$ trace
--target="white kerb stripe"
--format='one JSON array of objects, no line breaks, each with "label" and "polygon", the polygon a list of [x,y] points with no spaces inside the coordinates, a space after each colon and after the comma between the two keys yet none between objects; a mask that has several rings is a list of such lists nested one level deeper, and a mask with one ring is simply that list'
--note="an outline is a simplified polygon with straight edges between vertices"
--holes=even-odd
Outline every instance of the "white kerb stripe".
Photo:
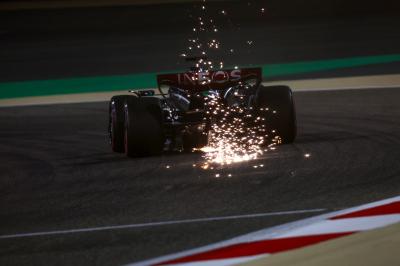
[{"label": "white kerb stripe", "polygon": [[243,263],[261,258],[269,256],[269,254],[262,254],[264,255],[249,256],[227,259],[223,259],[209,260],[192,262],[184,263],[173,264],[169,264],[167,265],[192,266],[225,266],[239,264],[239,263]]},{"label": "white kerb stripe", "polygon": [[[392,215],[384,215],[363,217],[353,218],[348,218],[333,220],[324,220],[302,227],[291,230],[273,237],[273,239],[292,237],[306,236],[337,233],[355,232],[375,229],[396,223],[400,221],[400,214],[394,214]],[[265,239],[261,235],[259,239]]]}]

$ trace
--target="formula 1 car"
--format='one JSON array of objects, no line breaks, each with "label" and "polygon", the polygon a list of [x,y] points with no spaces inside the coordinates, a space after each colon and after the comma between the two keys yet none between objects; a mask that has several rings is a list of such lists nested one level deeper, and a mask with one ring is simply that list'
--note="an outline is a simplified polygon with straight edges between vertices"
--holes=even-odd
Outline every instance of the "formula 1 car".
[{"label": "formula 1 car", "polygon": [[[241,110],[240,115],[252,114],[264,117],[266,128],[281,139],[280,143],[292,143],[296,136],[296,119],[294,103],[291,89],[287,86],[262,86],[261,68],[245,68],[202,72],[192,70],[186,73],[162,74],[157,76],[158,88],[158,94],[153,90],[134,90],[128,95],[118,95],[111,98],[109,105],[109,139],[113,151],[123,153],[130,157],[145,156],[160,154],[163,150],[181,146],[177,148],[189,151],[195,148],[200,148],[207,145],[208,139],[208,133],[215,118],[211,118],[209,112],[206,111],[207,101],[211,98],[218,99],[221,105],[228,106],[240,106]],[[263,112],[259,110],[273,110],[273,114]]]}]

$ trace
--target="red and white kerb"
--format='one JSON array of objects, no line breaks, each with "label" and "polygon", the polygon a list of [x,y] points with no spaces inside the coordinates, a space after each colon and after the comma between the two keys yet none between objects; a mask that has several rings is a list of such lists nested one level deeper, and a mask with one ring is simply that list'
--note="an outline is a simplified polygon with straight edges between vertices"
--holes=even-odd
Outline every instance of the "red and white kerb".
[{"label": "red and white kerb", "polygon": [[208,266],[215,265],[232,265],[249,261],[277,253],[307,246],[359,232],[382,227],[400,222],[400,196],[360,206],[299,221],[276,227],[255,232],[232,239],[204,247],[158,258],[133,264],[131,265],[183,265],[187,266],[204,265]]}]

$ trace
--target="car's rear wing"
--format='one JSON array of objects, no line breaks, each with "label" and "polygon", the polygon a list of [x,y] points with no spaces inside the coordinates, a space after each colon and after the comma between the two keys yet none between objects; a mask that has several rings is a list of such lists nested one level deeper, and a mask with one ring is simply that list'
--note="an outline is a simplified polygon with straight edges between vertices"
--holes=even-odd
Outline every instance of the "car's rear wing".
[{"label": "car's rear wing", "polygon": [[212,71],[200,72],[172,73],[174,74],[161,74],[157,76],[157,80],[159,88],[163,85],[167,85],[177,87],[191,92],[202,91],[213,89],[217,89],[216,90],[228,88],[236,85],[246,80],[255,79],[258,85],[262,80],[262,72],[261,68],[245,68],[241,69],[233,69]]}]

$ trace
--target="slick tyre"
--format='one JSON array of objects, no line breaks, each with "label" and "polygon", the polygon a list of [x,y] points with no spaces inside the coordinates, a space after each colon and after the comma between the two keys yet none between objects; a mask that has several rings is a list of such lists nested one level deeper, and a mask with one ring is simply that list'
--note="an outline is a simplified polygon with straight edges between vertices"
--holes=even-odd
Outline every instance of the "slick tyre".
[{"label": "slick tyre", "polygon": [[159,99],[154,97],[131,97],[126,100],[124,108],[125,112],[124,140],[125,152],[128,157],[139,157],[156,155],[162,152],[165,140],[162,127],[162,114]]},{"label": "slick tyre", "polygon": [[[280,136],[282,143],[293,143],[296,137],[297,132],[295,108],[291,89],[287,86],[261,86],[258,88],[255,99],[256,110],[264,109],[263,113],[259,111],[259,115],[265,118],[266,127],[272,136]],[[264,111],[268,107],[268,112]],[[274,130],[275,133],[271,132]]]},{"label": "slick tyre", "polygon": [[109,125],[108,129],[109,135],[109,142],[113,151],[115,152],[122,153],[124,152],[124,133],[125,117],[124,106],[126,99],[131,96],[122,95],[117,96],[113,96],[110,101],[109,106]]}]

